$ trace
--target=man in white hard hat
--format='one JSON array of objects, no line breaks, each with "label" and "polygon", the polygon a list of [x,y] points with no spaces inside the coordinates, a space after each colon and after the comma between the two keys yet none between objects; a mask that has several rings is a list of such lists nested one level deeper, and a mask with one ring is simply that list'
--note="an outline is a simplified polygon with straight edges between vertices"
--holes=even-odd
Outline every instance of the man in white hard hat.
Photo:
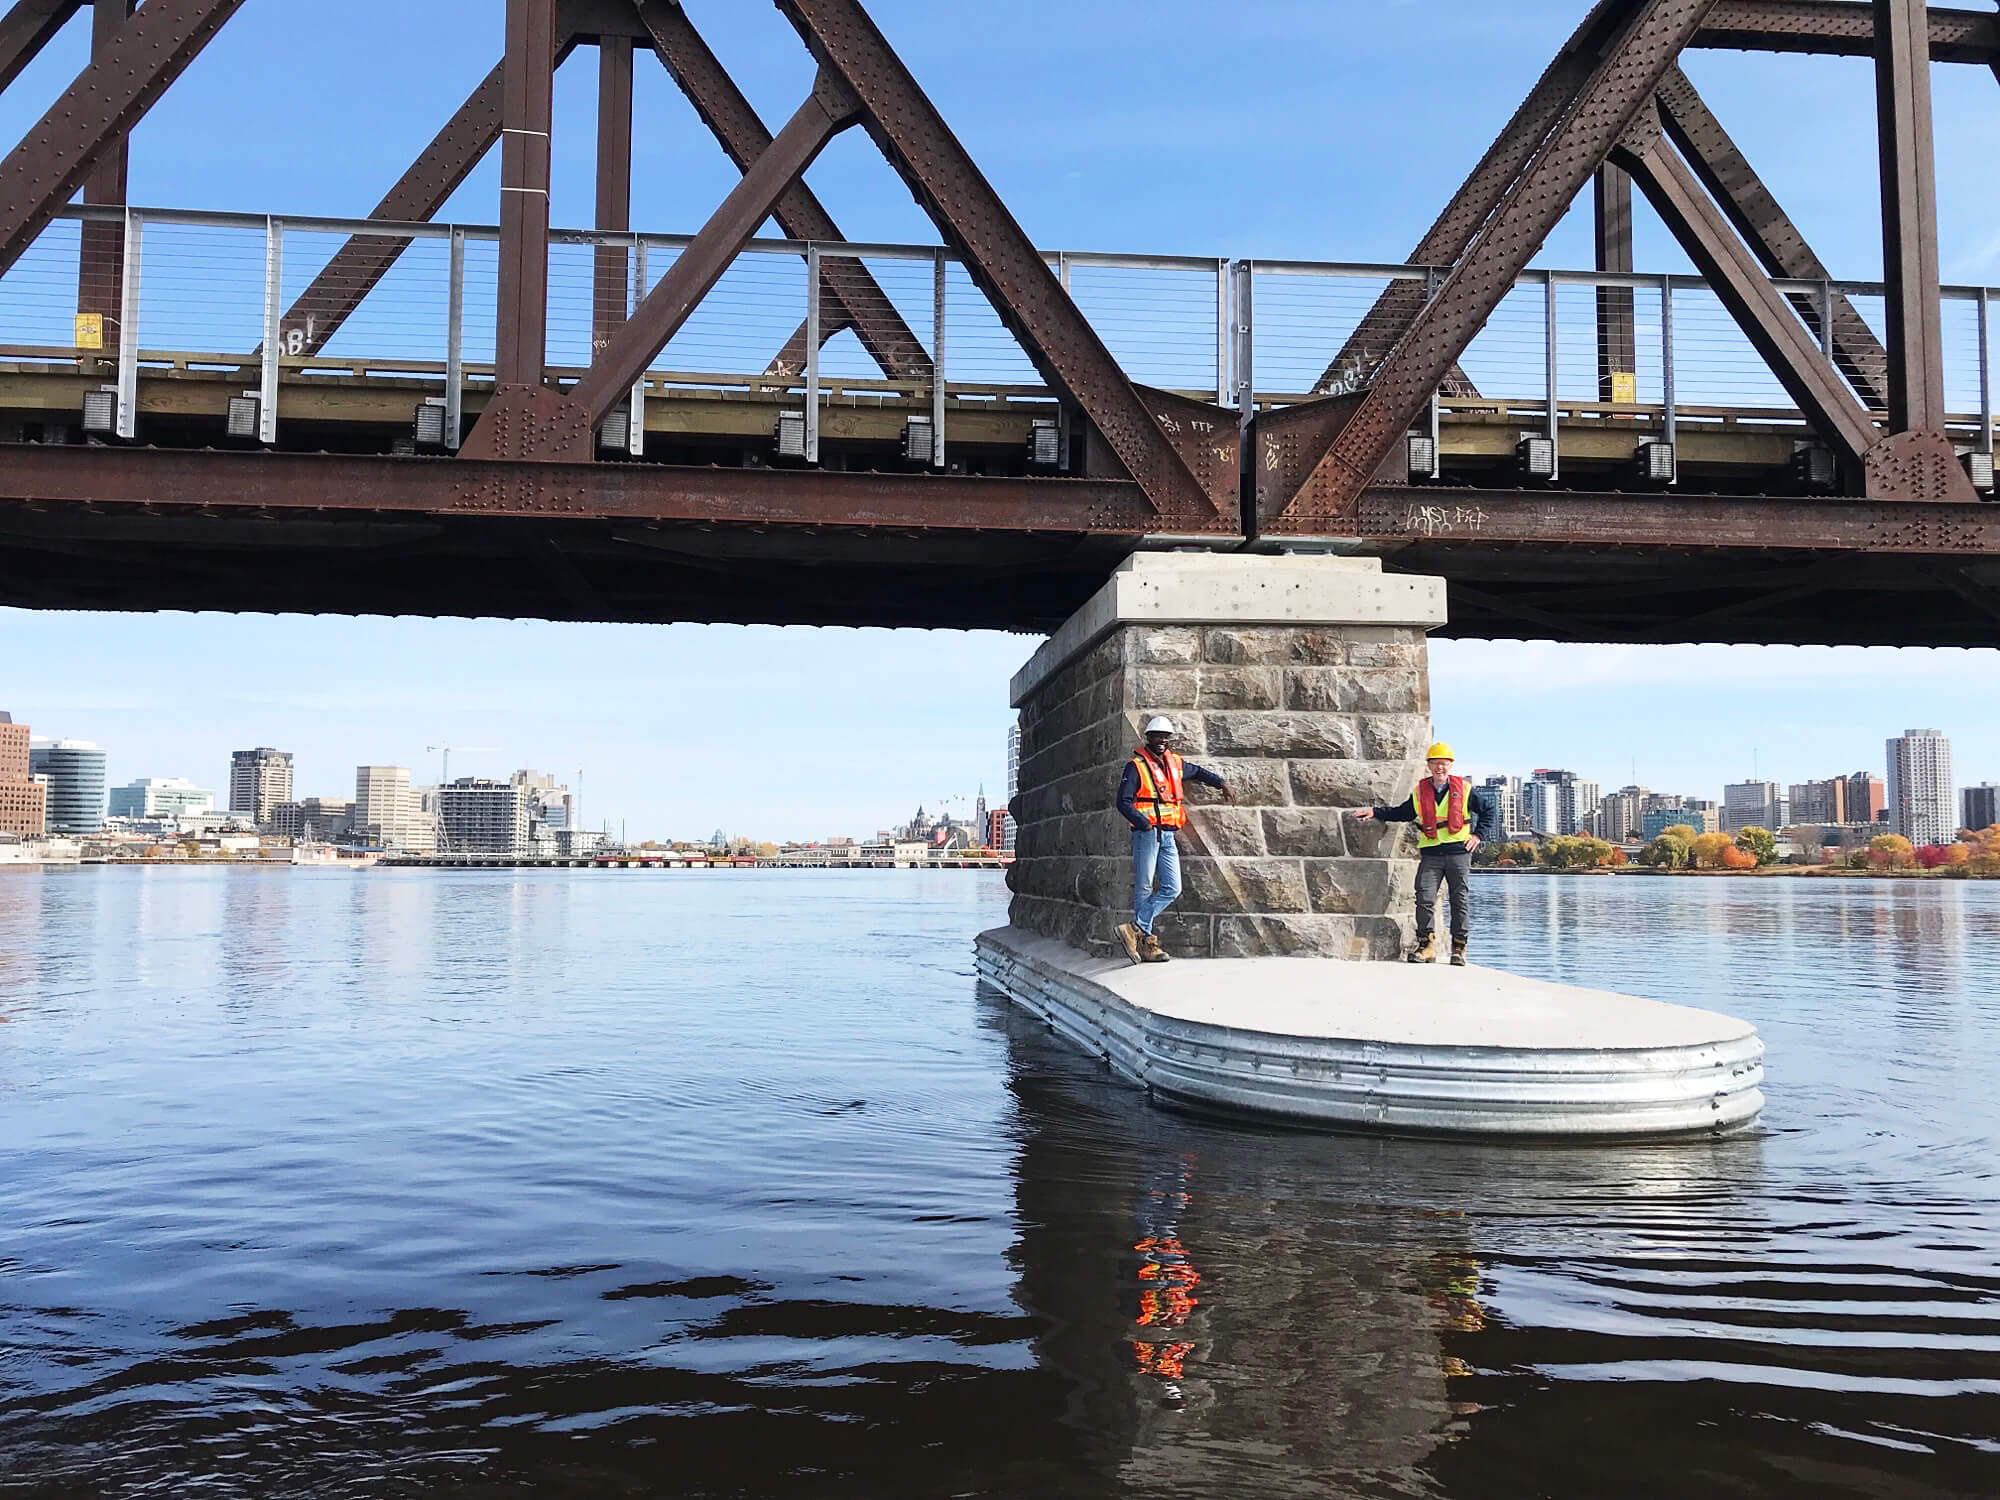
[{"label": "man in white hard hat", "polygon": [[1132,828],[1135,920],[1116,929],[1131,962],[1167,962],[1169,957],[1153,932],[1156,921],[1182,892],[1177,834],[1187,823],[1185,788],[1188,782],[1215,787],[1233,804],[1238,798],[1220,775],[1185,760],[1170,748],[1177,727],[1167,717],[1155,717],[1146,724],[1144,743],[1135,749],[1124,770],[1116,805]]}]

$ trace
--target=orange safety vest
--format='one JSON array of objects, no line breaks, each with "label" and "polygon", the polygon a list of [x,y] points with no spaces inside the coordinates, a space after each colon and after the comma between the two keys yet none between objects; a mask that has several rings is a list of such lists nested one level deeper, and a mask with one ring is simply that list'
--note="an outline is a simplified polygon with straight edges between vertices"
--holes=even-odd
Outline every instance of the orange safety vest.
[{"label": "orange safety vest", "polygon": [[1163,752],[1165,775],[1161,776],[1159,766],[1142,747],[1134,752],[1133,762],[1138,772],[1138,791],[1134,803],[1143,811],[1150,811],[1152,826],[1157,829],[1177,830],[1185,826],[1186,816],[1183,784],[1184,758],[1170,750]]},{"label": "orange safety vest", "polygon": [[1430,847],[1449,842],[1464,842],[1468,829],[1467,792],[1464,777],[1449,777],[1444,824],[1446,832],[1441,835],[1437,792],[1433,781],[1427,775],[1419,784],[1413,799],[1421,835],[1420,846]]}]

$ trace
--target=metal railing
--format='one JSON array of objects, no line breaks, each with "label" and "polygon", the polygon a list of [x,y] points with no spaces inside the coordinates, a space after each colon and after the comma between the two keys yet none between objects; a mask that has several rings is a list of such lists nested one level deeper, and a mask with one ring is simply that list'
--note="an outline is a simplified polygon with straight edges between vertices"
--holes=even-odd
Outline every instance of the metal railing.
[{"label": "metal railing", "polygon": [[[141,374],[167,367],[245,376],[244,390],[259,397],[259,439],[275,443],[280,385],[311,374],[435,376],[443,386],[448,446],[461,434],[465,392],[491,384],[498,302],[497,227],[74,205],[61,214],[0,281],[0,359],[74,367],[79,359],[114,363],[118,433],[135,434]],[[933,246],[752,241],[632,390],[628,442],[639,452],[648,397],[673,389],[754,387],[803,399],[811,458],[829,391],[874,390],[929,401],[939,467],[949,400],[1050,399],[1039,373],[956,257]],[[1683,423],[1720,411],[1801,426],[1795,406],[1715,295],[1699,277],[1535,270],[1524,273],[1460,359],[1483,413],[1554,434],[1563,419],[1650,418],[1670,441]],[[1327,370],[1384,291],[1402,281],[1435,291],[1441,272],[1411,265],[1219,259],[1049,251],[1045,258],[1091,325],[1134,381],[1216,400],[1250,414],[1362,381],[1387,350],[1362,350],[1347,369]],[[684,235],[566,230],[551,235],[547,361],[551,379],[574,380],[595,356],[600,251],[623,255],[629,314],[692,241]],[[1954,438],[1992,452],[1996,429],[1994,287],[1954,286],[1942,290],[1947,398]],[[822,264],[836,258],[861,265],[933,362],[937,379],[886,380],[852,331],[823,336],[835,324],[820,294]],[[287,324],[287,314],[353,235],[404,243],[400,255],[317,351],[319,329]],[[124,228],[122,295],[114,348],[86,352],[76,346],[81,225],[89,219]],[[1883,287],[1870,282],[1776,282],[1793,305],[1811,307],[1830,362],[1835,298],[1844,298],[1880,340],[1884,326]],[[1632,365],[1615,392],[1600,388],[1608,330],[1602,292],[1628,296]],[[804,325],[804,359],[796,372],[771,366]],[[1432,427],[1468,403],[1433,398]]]}]

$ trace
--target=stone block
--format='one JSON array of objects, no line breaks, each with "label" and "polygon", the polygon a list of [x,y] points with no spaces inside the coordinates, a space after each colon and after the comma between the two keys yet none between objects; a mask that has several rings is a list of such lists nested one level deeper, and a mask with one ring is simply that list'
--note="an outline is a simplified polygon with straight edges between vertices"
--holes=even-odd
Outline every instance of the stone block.
[{"label": "stone block", "polygon": [[1172,627],[1131,628],[1128,632],[1128,654],[1133,662],[1148,665],[1194,665],[1202,659],[1201,633],[1198,627]]},{"label": "stone block", "polygon": [[1290,665],[1310,667],[1338,667],[1347,665],[1350,640],[1357,627],[1307,627],[1295,632],[1287,660]]},{"label": "stone block", "polygon": [[1395,914],[1411,910],[1414,897],[1415,863],[1407,860],[1346,858],[1342,859],[1308,859],[1303,863],[1311,910],[1321,914],[1368,915]]},{"label": "stone block", "polygon": [[1222,914],[1250,912],[1306,913],[1310,907],[1303,871],[1298,860],[1189,858],[1183,861],[1184,894],[1179,908],[1189,911]]},{"label": "stone block", "polygon": [[1184,912],[1174,908],[1155,922],[1155,935],[1171,956],[1186,959],[1206,958],[1212,956],[1213,918],[1203,914]]},{"label": "stone block", "polygon": [[1300,805],[1349,809],[1387,805],[1407,799],[1413,783],[1401,763],[1384,764],[1370,761],[1329,759],[1292,761],[1287,768],[1291,800]]},{"label": "stone block", "polygon": [[1254,808],[1220,806],[1196,809],[1180,839],[1183,848],[1192,854],[1219,857],[1259,857],[1266,853],[1262,817]]},{"label": "stone block", "polygon": [[1410,668],[1427,671],[1428,654],[1426,637],[1421,631],[1393,627],[1355,626],[1346,630],[1346,662],[1354,667]]},{"label": "stone block", "polygon": [[1349,853],[1343,826],[1349,821],[1341,811],[1329,808],[1264,809],[1261,814],[1266,849],[1273,855],[1306,858],[1339,858]]},{"label": "stone block", "polygon": [[1291,660],[1296,630],[1282,627],[1210,627],[1203,631],[1203,657],[1209,664],[1240,666],[1281,665]]},{"label": "stone block", "polygon": [[1193,709],[1200,705],[1201,683],[1197,670],[1191,667],[1155,667],[1137,667],[1130,672],[1132,707],[1144,718],[1169,710]]},{"label": "stone block", "polygon": [[1277,667],[1251,668],[1210,666],[1200,672],[1198,706],[1205,710],[1275,710],[1284,706],[1283,682]]},{"label": "stone block", "polygon": [[[1292,801],[1286,765],[1283,761],[1266,759],[1223,759],[1204,757],[1200,764],[1224,778],[1245,807],[1285,805]],[[1194,788],[1190,798],[1198,805],[1217,799],[1221,795],[1204,788]]]},{"label": "stone block", "polygon": [[1207,714],[1208,744],[1217,754],[1241,756],[1353,759],[1362,754],[1361,736],[1355,721],[1340,715],[1248,712]]},{"label": "stone block", "polygon": [[1234,915],[1215,918],[1214,953],[1218,958],[1297,957],[1352,959],[1370,957],[1373,945],[1356,930],[1356,918],[1318,915]]},{"label": "stone block", "polygon": [[1431,726],[1427,715],[1420,714],[1370,714],[1360,718],[1362,756],[1367,759],[1377,761],[1421,761],[1422,754],[1431,742]]},{"label": "stone block", "polygon": [[1426,713],[1429,707],[1427,686],[1422,674],[1404,670],[1313,667],[1294,667],[1285,672],[1285,708],[1302,711],[1383,714]]},{"label": "stone block", "polygon": [[1416,853],[1416,832],[1413,824],[1351,821],[1344,826],[1349,854],[1355,857],[1375,859],[1412,860]]}]

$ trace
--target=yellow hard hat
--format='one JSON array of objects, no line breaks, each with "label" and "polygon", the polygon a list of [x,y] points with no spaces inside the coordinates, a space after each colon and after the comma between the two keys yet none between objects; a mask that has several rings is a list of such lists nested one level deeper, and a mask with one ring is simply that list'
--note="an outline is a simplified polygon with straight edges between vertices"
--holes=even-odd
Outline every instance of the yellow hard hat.
[{"label": "yellow hard hat", "polygon": [[1426,753],[1425,760],[1438,760],[1455,761],[1455,755],[1450,745],[1440,742],[1432,745]]}]

